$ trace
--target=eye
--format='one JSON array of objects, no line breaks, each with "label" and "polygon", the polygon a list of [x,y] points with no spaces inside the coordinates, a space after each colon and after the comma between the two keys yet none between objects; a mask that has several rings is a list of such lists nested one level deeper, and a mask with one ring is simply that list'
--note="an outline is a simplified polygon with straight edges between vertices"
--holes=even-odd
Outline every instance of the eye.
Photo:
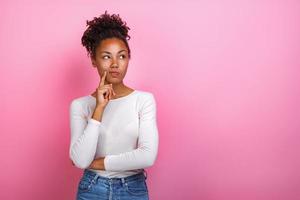
[{"label": "eye", "polygon": [[120,55],[120,57],[125,58],[127,57],[124,55]]},{"label": "eye", "polygon": [[110,58],[108,57],[110,56],[106,55],[102,57],[103,59]]}]

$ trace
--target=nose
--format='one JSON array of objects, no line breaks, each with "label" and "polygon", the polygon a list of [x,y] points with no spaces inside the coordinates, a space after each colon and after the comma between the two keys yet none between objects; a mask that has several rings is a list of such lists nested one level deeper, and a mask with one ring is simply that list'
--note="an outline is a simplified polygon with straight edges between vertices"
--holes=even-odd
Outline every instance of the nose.
[{"label": "nose", "polygon": [[113,63],[112,63],[111,67],[118,67],[118,65],[115,59],[113,59]]},{"label": "nose", "polygon": [[117,68],[119,66],[115,63],[114,63],[110,66],[113,68]]}]

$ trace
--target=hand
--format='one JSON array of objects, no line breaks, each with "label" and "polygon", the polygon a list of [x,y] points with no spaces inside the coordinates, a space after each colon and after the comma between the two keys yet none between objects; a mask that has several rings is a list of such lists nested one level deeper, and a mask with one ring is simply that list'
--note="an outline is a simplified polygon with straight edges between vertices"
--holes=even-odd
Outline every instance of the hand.
[{"label": "hand", "polygon": [[92,161],[92,162],[88,168],[89,169],[104,170],[105,170],[104,162],[104,158],[106,157],[101,157],[99,158],[98,158]]},{"label": "hand", "polygon": [[96,88],[96,103],[98,106],[105,107],[110,99],[112,98],[112,96],[116,95],[112,87],[112,84],[104,84],[106,79],[107,71],[104,71],[103,75],[99,84],[98,88]]}]

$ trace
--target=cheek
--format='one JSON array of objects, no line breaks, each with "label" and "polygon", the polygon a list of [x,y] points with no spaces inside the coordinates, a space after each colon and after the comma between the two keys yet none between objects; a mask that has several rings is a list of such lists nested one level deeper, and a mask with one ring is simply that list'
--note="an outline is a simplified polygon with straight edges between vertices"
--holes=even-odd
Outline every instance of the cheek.
[{"label": "cheek", "polygon": [[121,66],[122,70],[122,71],[126,72],[128,68],[128,62],[124,62],[124,64],[123,62]]},{"label": "cheek", "polygon": [[129,62],[128,60],[121,60],[120,63],[123,67],[127,67]]},{"label": "cheek", "polygon": [[105,70],[109,69],[110,65],[110,62],[106,61],[102,61],[104,62],[100,62],[99,65],[101,69],[101,70]]}]

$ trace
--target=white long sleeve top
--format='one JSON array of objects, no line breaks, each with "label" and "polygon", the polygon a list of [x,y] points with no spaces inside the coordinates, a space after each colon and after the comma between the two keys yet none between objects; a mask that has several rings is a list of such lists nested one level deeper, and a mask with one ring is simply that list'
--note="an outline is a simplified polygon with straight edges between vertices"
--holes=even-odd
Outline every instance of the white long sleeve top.
[{"label": "white long sleeve top", "polygon": [[138,173],[144,169],[153,165],[157,156],[159,139],[156,118],[156,102],[153,94],[149,92],[139,90],[135,90],[128,95],[115,99],[110,100],[104,109],[101,122],[94,119],[92,117],[96,104],[96,98],[91,95],[89,95],[73,99],[70,105],[70,124],[71,138],[69,151],[69,155],[71,159],[77,167],[83,169],[88,168],[94,159],[98,157],[105,157],[104,162],[105,170],[100,170],[90,169],[102,176],[111,178],[116,177],[124,177]]}]

